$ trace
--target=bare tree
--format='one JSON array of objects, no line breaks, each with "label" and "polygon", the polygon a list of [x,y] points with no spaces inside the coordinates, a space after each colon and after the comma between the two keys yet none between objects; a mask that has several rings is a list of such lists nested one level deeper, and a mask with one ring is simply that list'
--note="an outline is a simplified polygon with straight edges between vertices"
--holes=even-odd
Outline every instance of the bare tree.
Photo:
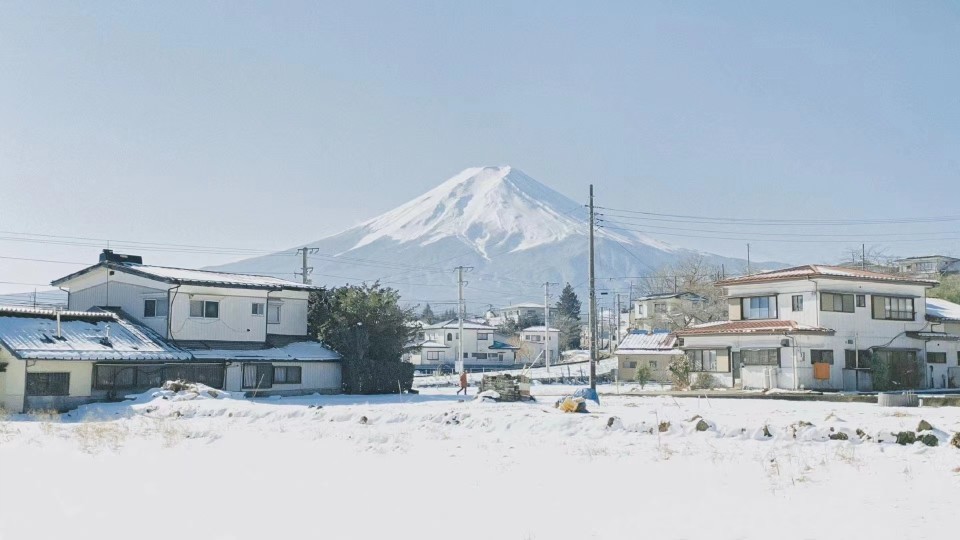
[{"label": "bare tree", "polygon": [[727,305],[721,289],[714,284],[720,276],[720,268],[709,263],[703,255],[695,254],[684,258],[671,265],[664,266],[652,276],[646,279],[644,284],[649,294],[670,293],[683,293],[678,304],[668,313],[662,315],[668,322],[668,326],[673,330],[685,328],[697,324],[727,319]]},{"label": "bare tree", "polygon": [[890,254],[885,247],[873,244],[869,245],[851,246],[844,249],[840,264],[852,267],[861,267],[867,270],[889,273],[896,271],[893,262],[897,257]]}]

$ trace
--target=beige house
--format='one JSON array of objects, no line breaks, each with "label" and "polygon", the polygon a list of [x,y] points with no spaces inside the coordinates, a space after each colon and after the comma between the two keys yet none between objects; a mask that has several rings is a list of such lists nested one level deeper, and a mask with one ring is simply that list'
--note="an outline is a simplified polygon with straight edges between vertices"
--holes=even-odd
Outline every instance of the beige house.
[{"label": "beige house", "polygon": [[632,332],[622,340],[616,350],[616,354],[618,361],[618,372],[620,381],[635,380],[638,368],[645,366],[650,368],[650,380],[660,382],[670,382],[670,374],[668,367],[671,360],[678,356],[682,356],[683,352],[676,347],[677,339],[673,334],[665,332]]},{"label": "beige house", "polygon": [[0,405],[9,412],[23,412],[31,410],[66,410],[98,399],[120,398],[124,395],[111,395],[96,383],[110,377],[128,378],[132,373],[129,368],[136,365],[150,366],[152,387],[162,385],[165,369],[182,362],[185,369],[197,369],[189,353],[167,343],[151,330],[106,311],[81,312],[1,307],[0,312]]}]

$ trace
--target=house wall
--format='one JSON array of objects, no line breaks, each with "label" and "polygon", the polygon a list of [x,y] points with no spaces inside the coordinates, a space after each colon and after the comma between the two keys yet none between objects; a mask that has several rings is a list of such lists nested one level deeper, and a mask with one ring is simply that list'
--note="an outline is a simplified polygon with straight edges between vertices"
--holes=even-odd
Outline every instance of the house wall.
[{"label": "house wall", "polygon": [[674,357],[668,354],[649,354],[639,355],[623,354],[618,356],[618,377],[620,381],[635,381],[637,369],[645,365],[651,368],[651,381],[667,383],[671,380],[670,373],[668,369],[669,363]]},{"label": "house wall", "polygon": [[[0,402],[5,410],[12,412],[46,409],[65,410],[91,401],[92,362],[76,361],[33,360],[25,361],[16,358],[0,346],[0,362],[7,363],[6,372],[0,374]],[[37,396],[25,397],[25,373],[42,373],[65,372],[70,374],[69,396]]]},{"label": "house wall", "polygon": [[[107,268],[99,268],[71,282],[69,309],[83,311],[98,306],[115,306],[121,308],[138,321],[170,339],[197,340],[264,341],[268,334],[307,335],[307,313],[309,292],[305,291],[270,291],[269,296],[270,304],[281,303],[280,324],[267,324],[265,315],[252,315],[252,303],[266,303],[268,293],[262,290],[219,287],[176,286],[121,272],[110,275]],[[192,294],[194,300],[211,300],[220,302],[219,319],[189,318],[189,304]],[[169,295],[168,316],[170,320],[169,331],[166,317],[145,318],[143,308],[145,298],[166,302]]]},{"label": "house wall", "polygon": [[[280,324],[267,324],[266,315],[252,315],[252,303],[267,303],[267,291],[188,286],[183,286],[172,295],[170,314],[171,320],[170,338],[179,340],[265,341],[267,333],[283,335],[307,335],[307,292],[295,291],[270,292],[269,304],[278,303],[282,305]],[[219,318],[190,318],[190,300],[219,301]]]},{"label": "house wall", "polygon": [[[301,384],[275,384],[270,388],[257,391],[257,396],[278,395],[295,395],[309,393],[339,393],[342,387],[341,380],[341,364],[337,362],[273,362],[271,366],[301,366]],[[232,362],[226,367],[225,384],[225,391],[252,394],[253,390],[242,388],[242,362]]]}]

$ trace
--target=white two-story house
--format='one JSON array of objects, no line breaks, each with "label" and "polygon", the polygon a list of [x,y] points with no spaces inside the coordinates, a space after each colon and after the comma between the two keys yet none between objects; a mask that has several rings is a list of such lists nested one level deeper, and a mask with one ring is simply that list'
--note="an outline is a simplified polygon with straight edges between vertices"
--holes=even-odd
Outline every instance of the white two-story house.
[{"label": "white two-story house", "polygon": [[509,343],[505,337],[497,335],[494,327],[483,323],[468,321],[463,321],[463,335],[460,334],[458,321],[454,319],[430,325],[422,325],[423,339],[412,346],[409,361],[417,366],[417,370],[454,369],[461,340],[463,340],[463,367],[468,370],[487,369],[491,367],[510,366],[516,363],[519,347]]},{"label": "white two-story house", "polygon": [[543,365],[547,363],[554,365],[558,363],[560,356],[559,329],[552,327],[548,329],[543,325],[528,327],[520,331],[520,343],[521,351],[526,350],[527,360],[539,364]]},{"label": "white two-story house", "polygon": [[819,265],[808,265],[726,279],[717,283],[728,297],[729,320],[699,325],[675,332],[695,373],[710,373],[722,386],[742,386],[746,388],[823,389],[861,390],[915,387],[944,387],[947,381],[947,366],[939,353],[956,349],[955,337],[936,329],[926,318],[926,290],[937,283],[933,280],[885,274],[850,268]]},{"label": "white two-story house", "polygon": [[[56,280],[52,284],[68,292],[68,309],[77,313],[97,308],[112,312],[150,330],[166,343],[189,354],[190,360],[163,366],[165,379],[184,377],[218,388],[255,395],[341,391],[340,355],[308,336],[307,307],[309,294],[315,287],[272,277],[144,265],[139,256],[117,254],[105,249],[97,264]],[[93,393],[119,395],[155,385],[158,367],[155,362],[105,361],[92,365]]]}]

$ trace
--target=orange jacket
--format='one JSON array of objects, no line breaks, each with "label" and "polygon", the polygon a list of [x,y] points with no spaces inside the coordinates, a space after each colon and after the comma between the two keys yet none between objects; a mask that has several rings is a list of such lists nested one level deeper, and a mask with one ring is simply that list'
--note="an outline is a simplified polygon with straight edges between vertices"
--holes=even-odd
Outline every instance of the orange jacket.
[{"label": "orange jacket", "polygon": [[461,372],[459,379],[460,387],[463,388],[467,387],[467,377],[465,372]]}]

